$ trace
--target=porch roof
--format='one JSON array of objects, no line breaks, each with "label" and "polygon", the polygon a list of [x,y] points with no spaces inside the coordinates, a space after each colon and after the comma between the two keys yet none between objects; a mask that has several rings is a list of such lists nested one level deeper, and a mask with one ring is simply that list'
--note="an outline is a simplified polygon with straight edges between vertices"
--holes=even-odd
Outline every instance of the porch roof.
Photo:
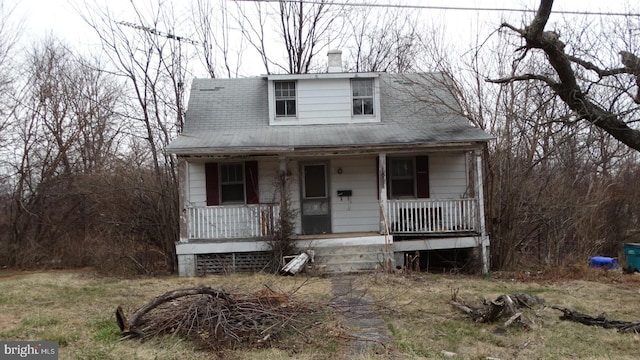
[{"label": "porch roof", "polygon": [[279,152],[292,152],[309,149],[356,148],[422,146],[439,146],[487,142],[493,137],[474,126],[463,116],[456,101],[446,89],[447,78],[440,74],[415,74],[411,76],[382,73],[381,78],[380,95],[381,123],[309,125],[285,125],[269,126],[268,111],[267,79],[262,77],[239,79],[195,79],[192,85],[189,107],[183,132],[167,147],[168,151],[177,154],[207,154]]}]

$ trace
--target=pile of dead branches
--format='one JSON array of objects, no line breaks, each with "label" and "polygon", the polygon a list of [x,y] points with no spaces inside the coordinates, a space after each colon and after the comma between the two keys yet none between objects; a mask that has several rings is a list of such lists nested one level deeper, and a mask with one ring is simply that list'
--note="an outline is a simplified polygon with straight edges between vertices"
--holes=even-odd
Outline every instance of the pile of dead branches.
[{"label": "pile of dead branches", "polygon": [[470,316],[475,322],[482,323],[491,323],[506,319],[503,324],[505,328],[513,324],[517,324],[526,330],[530,329],[530,320],[524,318],[520,309],[525,308],[532,309],[536,306],[543,305],[545,300],[534,295],[524,293],[508,295],[507,294],[501,295],[492,301],[485,300],[482,307],[472,307],[459,298],[458,293],[458,288],[452,291],[452,298],[449,303],[454,307]]},{"label": "pile of dead branches", "polygon": [[301,333],[301,328],[307,325],[303,322],[305,317],[300,315],[310,313],[314,310],[292,301],[289,295],[273,291],[267,288],[253,294],[233,294],[220,290],[203,286],[199,287],[174,290],[157,297],[147,304],[139,308],[127,318],[119,305],[116,311],[116,317],[123,337],[145,339],[150,337],[166,335],[180,336],[194,340],[212,349],[236,348],[240,344],[255,346],[269,342],[284,330],[292,330]]}]

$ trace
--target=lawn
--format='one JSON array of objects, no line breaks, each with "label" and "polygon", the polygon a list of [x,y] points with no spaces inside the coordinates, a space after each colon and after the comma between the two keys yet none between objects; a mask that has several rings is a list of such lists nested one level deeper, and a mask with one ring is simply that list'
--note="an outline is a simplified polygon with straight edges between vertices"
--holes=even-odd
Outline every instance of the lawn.
[{"label": "lawn", "polygon": [[[101,277],[89,270],[81,271],[19,272],[0,271],[0,340],[48,340],[60,343],[60,359],[208,359],[217,357],[228,359],[347,359],[349,322],[345,320],[331,303],[331,279],[301,276],[286,277],[264,274],[243,274],[189,278],[169,277],[126,279]],[[640,335],[618,333],[614,330],[595,327],[559,320],[560,311],[551,309],[551,305],[562,306],[595,316],[604,313],[607,318],[640,322],[640,276],[596,269],[580,269],[562,274],[532,273],[496,273],[488,277],[478,277],[458,275],[370,273],[356,276],[352,287],[366,290],[366,296],[373,300],[394,340],[380,355],[374,352],[362,354],[361,359],[386,359],[391,355],[401,359],[483,359],[488,358],[511,359],[637,359],[640,355]],[[232,293],[249,294],[266,288],[291,295],[291,301],[311,304],[320,311],[309,315],[309,322],[303,333],[285,332],[270,342],[271,346],[241,346],[212,353],[185,338],[170,336],[143,341],[121,340],[113,311],[120,304],[128,314],[167,290],[205,285]],[[468,316],[448,304],[454,290],[467,304],[480,306],[484,298],[492,300],[503,294],[528,293],[544,298],[547,306],[522,310],[530,324],[528,331],[515,324],[504,328],[502,323],[482,324],[472,322]]]}]

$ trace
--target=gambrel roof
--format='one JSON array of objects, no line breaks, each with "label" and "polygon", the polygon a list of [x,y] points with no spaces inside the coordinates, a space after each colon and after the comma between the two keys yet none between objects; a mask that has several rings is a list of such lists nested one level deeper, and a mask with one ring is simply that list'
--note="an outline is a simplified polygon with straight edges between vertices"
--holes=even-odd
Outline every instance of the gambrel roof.
[{"label": "gambrel roof", "polygon": [[439,73],[421,74],[394,74],[380,73],[380,123],[301,125],[269,125],[267,77],[228,79],[194,79],[183,131],[167,148],[169,152],[181,155],[234,154],[266,154],[301,151],[324,150],[403,148],[417,146],[423,147],[462,146],[472,143],[484,143],[493,138],[480,129],[471,125],[463,115],[457,102],[447,89],[448,78]]}]

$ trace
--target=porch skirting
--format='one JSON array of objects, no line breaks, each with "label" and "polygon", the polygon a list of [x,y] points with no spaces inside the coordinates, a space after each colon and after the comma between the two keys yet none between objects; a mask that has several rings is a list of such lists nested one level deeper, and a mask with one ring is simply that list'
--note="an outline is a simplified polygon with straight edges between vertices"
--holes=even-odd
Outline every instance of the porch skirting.
[{"label": "porch skirting", "polygon": [[[392,236],[387,236],[389,247],[385,247],[385,235],[374,235],[364,236],[360,234],[350,236],[346,234],[341,237],[329,233],[329,238],[324,238],[320,235],[316,236],[302,236],[296,240],[297,248],[301,250],[314,250],[325,258],[330,257],[332,253],[336,258],[340,258],[342,262],[334,271],[330,271],[326,266],[321,265],[320,269],[326,269],[330,272],[341,272],[375,270],[377,261],[382,264],[381,259],[389,257],[402,267],[404,254],[408,252],[450,249],[477,248],[482,249],[482,270],[485,274],[488,270],[488,256],[485,256],[489,243],[488,238],[480,236],[460,236],[440,238],[428,238],[398,241],[394,241]],[[228,241],[219,242],[177,243],[176,248],[180,276],[193,276],[214,273],[253,271],[260,271],[268,261],[267,256],[269,249],[267,242],[263,241]],[[354,262],[354,266],[345,266],[350,261]]]}]

